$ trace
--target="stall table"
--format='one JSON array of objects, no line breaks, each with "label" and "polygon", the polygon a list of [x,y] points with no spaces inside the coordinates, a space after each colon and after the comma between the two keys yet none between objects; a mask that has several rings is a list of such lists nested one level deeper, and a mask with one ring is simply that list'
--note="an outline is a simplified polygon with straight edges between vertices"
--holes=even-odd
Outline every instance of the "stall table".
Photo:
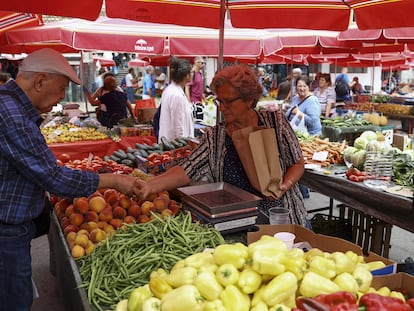
[{"label": "stall table", "polygon": [[[335,174],[335,169],[331,174],[327,175],[322,172],[307,169],[299,182],[313,190],[331,198],[331,204],[333,199],[344,203],[338,206],[341,207],[343,212],[344,207],[354,210],[364,215],[368,215],[387,224],[394,225],[414,233],[414,216],[413,199],[402,196],[396,195],[380,190],[370,188],[362,183],[353,182],[338,174]],[[384,244],[384,237],[378,236],[378,240],[376,244]],[[345,166],[336,169],[337,172],[345,172],[347,168]],[[387,240],[389,242],[391,226],[388,226]],[[387,256],[388,250],[381,254]],[[353,242],[359,244],[357,240]],[[378,245],[374,247],[382,248]],[[371,248],[370,250],[375,251]],[[364,247],[364,245],[359,246]]]},{"label": "stall table", "polygon": [[70,143],[62,143],[50,144],[49,147],[54,154],[58,159],[61,154],[65,153],[69,155],[71,159],[82,159],[86,158],[91,154],[96,156],[103,157],[106,155],[111,155],[115,151],[119,149],[125,150],[129,147],[134,148],[136,143],[142,143],[146,140],[151,139],[149,140],[153,143],[157,142],[154,136],[127,136],[123,137],[121,136],[118,142],[108,138],[104,140],[90,141],[82,141]]}]

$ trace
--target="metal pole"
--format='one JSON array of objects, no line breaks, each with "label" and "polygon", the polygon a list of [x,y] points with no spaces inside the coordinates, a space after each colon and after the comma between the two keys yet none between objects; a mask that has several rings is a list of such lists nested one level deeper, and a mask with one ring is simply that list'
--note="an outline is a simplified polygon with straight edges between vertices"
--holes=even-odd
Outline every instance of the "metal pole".
[{"label": "metal pole", "polygon": [[218,65],[218,71],[219,71],[223,68],[223,64],[224,44],[224,27],[226,8],[225,9],[226,4],[226,0],[221,0],[220,5],[220,14],[219,43]]}]

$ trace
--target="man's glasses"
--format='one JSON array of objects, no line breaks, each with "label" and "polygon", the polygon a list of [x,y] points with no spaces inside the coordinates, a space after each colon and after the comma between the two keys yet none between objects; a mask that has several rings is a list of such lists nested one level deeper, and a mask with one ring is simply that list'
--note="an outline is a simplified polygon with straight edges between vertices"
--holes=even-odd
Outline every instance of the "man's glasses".
[{"label": "man's glasses", "polygon": [[233,104],[235,102],[238,100],[242,99],[241,98],[239,95],[238,97],[231,99],[220,99],[216,98],[215,101],[216,105],[219,106],[224,106],[226,108],[230,108]]}]

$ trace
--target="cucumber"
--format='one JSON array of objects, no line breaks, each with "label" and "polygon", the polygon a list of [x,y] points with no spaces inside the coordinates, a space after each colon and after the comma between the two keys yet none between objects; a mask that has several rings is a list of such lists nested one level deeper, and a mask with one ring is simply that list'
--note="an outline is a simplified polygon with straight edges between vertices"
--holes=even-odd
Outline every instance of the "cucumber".
[{"label": "cucumber", "polygon": [[114,155],[119,158],[122,159],[126,159],[127,157],[126,153],[121,149],[117,150],[119,151],[114,151],[113,155]]},{"label": "cucumber", "polygon": [[147,158],[149,154],[148,153],[146,150],[140,150],[141,156],[145,158]]},{"label": "cucumber", "polygon": [[142,150],[147,150],[149,146],[145,144],[136,143],[136,145],[135,143],[137,149]]},{"label": "cucumber", "polygon": [[169,143],[167,139],[163,135],[160,140],[164,147],[163,150],[167,151],[175,149],[175,147]]},{"label": "cucumber", "polygon": [[109,156],[110,159],[118,163],[121,161],[121,158],[118,157],[113,154],[114,155]]},{"label": "cucumber", "polygon": [[110,161],[110,157],[107,155],[106,154],[103,158],[103,160],[107,162],[109,159]]},{"label": "cucumber", "polygon": [[135,163],[136,162],[134,162],[129,159],[125,159],[121,160],[121,163],[131,167],[135,167],[136,166]]},{"label": "cucumber", "polygon": [[132,153],[136,150],[130,147],[127,147],[126,151],[128,152],[126,153]]},{"label": "cucumber", "polygon": [[127,159],[132,160],[130,161],[135,161],[136,159],[133,153],[127,153]]},{"label": "cucumber", "polygon": [[176,148],[173,149],[180,148],[183,146],[178,140],[174,139],[175,140],[171,140],[170,143],[171,144]]},{"label": "cucumber", "polygon": [[178,138],[175,140],[179,142],[183,145],[181,146],[186,146],[188,143],[188,141],[182,138]]}]

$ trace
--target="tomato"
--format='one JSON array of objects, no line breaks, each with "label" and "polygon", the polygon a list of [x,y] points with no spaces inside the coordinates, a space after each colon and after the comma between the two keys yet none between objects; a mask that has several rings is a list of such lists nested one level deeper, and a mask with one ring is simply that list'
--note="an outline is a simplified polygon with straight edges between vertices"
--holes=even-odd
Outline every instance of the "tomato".
[{"label": "tomato", "polygon": [[59,157],[59,160],[63,163],[69,162],[71,159],[70,155],[66,153],[62,153]]},{"label": "tomato", "polygon": [[365,180],[366,178],[366,176],[364,175],[359,175],[361,176],[357,176],[359,182],[361,182]]},{"label": "tomato", "polygon": [[349,175],[348,178],[350,181],[357,182],[359,181],[358,176],[354,175]]}]

